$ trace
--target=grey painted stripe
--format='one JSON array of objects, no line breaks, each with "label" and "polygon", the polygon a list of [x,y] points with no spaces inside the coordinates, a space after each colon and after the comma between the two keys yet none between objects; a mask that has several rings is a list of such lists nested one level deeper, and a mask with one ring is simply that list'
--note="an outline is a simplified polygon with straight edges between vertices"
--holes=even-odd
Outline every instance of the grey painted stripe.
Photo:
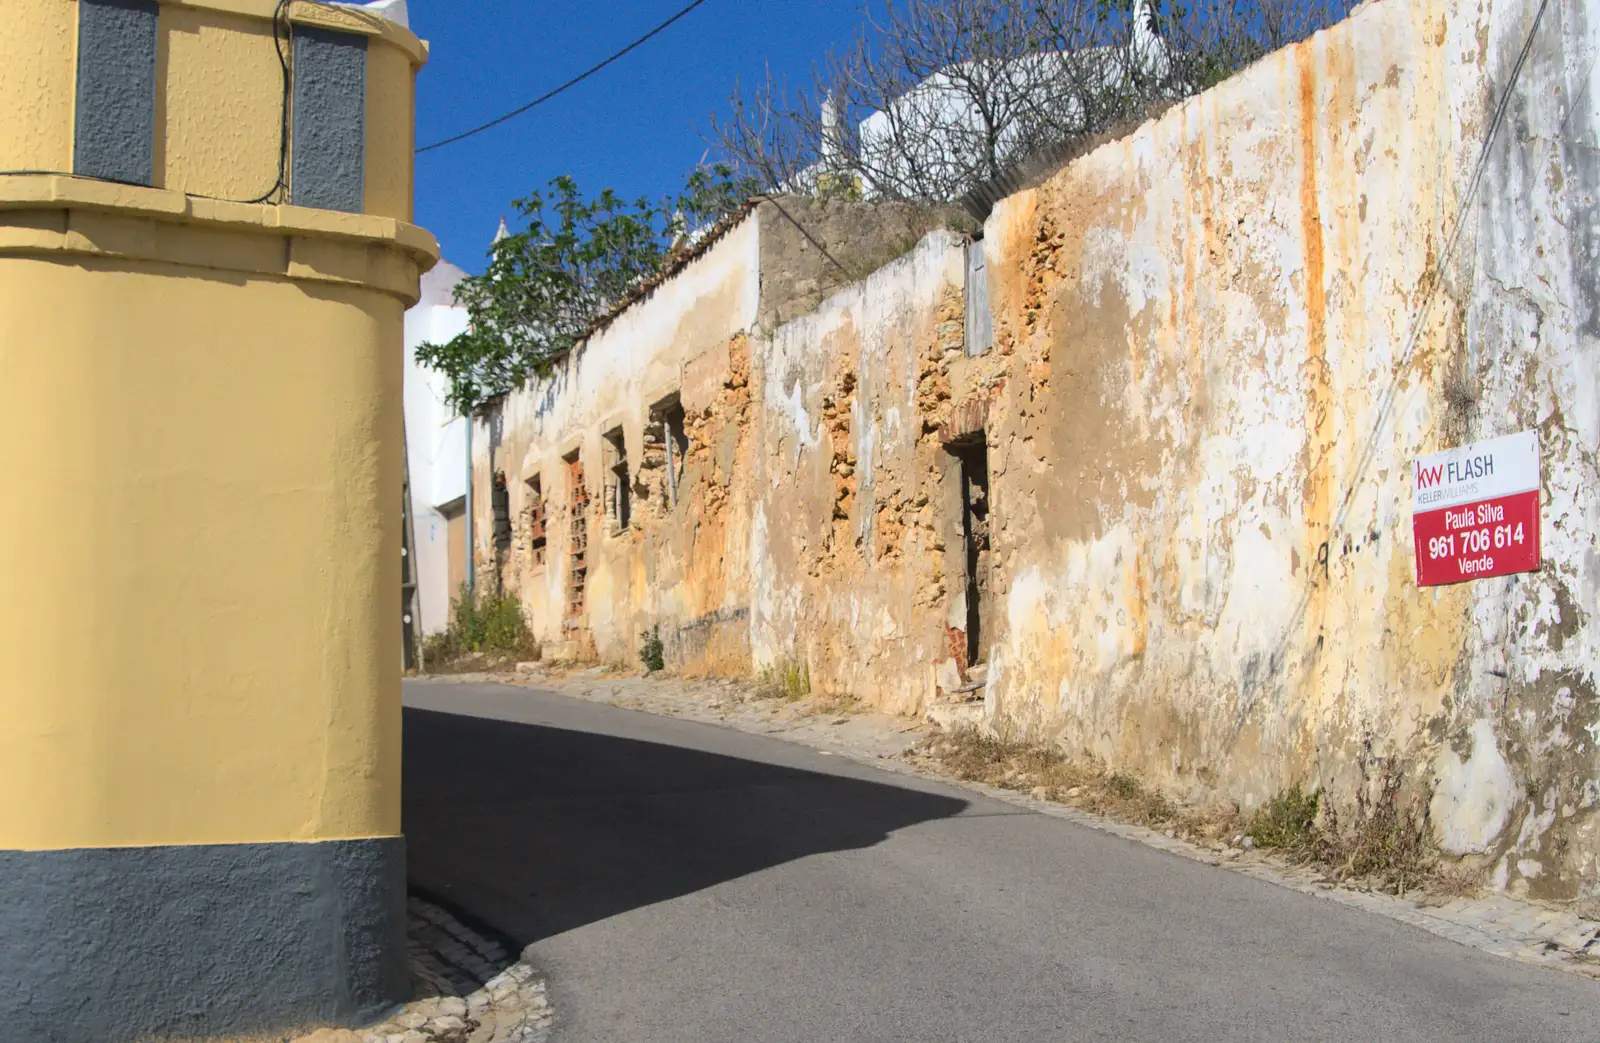
[{"label": "grey painted stripe", "polygon": [[409,995],[405,943],[405,858],[402,838],[334,842],[186,846],[32,852],[0,851],[0,1038],[61,1043],[127,1043],[142,1039],[264,1033],[326,1023],[353,1025],[375,1020]]},{"label": "grey painted stripe", "polygon": [[361,213],[364,202],[365,158],[366,58],[367,38],[361,35],[306,27],[295,28],[294,67],[292,198],[294,205]]},{"label": "grey painted stripe", "polygon": [[154,159],[158,6],[156,0],[79,0],[79,23],[73,172],[144,185],[154,184]]}]

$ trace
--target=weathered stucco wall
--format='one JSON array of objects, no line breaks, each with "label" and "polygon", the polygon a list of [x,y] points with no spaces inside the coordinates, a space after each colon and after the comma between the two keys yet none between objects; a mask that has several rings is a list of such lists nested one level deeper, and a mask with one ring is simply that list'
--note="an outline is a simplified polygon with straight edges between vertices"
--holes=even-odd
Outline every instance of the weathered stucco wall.
[{"label": "weathered stucco wall", "polygon": [[[785,526],[801,527],[808,502],[781,491],[756,492],[766,480],[793,480],[758,464],[758,445],[768,429],[756,363],[776,336],[795,357],[809,349],[834,350],[833,342],[801,345],[822,328],[801,322],[799,334],[772,326],[809,310],[852,278],[914,248],[929,229],[954,222],[956,215],[909,206],[789,199],[763,203],[705,252],[565,358],[553,372],[506,397],[475,423],[475,552],[480,576],[499,576],[506,587],[519,593],[535,636],[554,654],[635,662],[641,632],[660,626],[668,664],[686,672],[746,674],[752,669],[751,598],[758,575],[771,580],[764,549],[752,546],[752,510],[783,511]],[[618,429],[627,458],[632,517],[625,531],[614,522],[612,491]],[[670,479],[658,406],[674,400],[682,409],[683,452]],[[584,611],[569,611],[575,543],[586,539]],[[575,454],[582,466],[588,500],[578,532],[567,463]],[[535,553],[531,482],[536,478],[544,503],[544,561]],[[496,474],[505,476],[504,519],[497,544],[493,487]],[[864,286],[893,295],[900,275],[880,273]],[[873,316],[882,338],[902,310]],[[825,524],[833,511],[831,498],[815,504]],[[863,286],[854,286],[842,296],[859,301]],[[949,245],[949,232],[932,237]],[[826,597],[820,586],[807,596]]]},{"label": "weathered stucco wall", "polygon": [[[741,618],[746,587],[737,582],[745,525],[728,525],[727,491],[736,469],[719,418],[726,392],[747,355],[743,333],[756,325],[760,223],[747,219],[699,258],[559,363],[551,374],[507,398],[474,428],[475,549],[480,577],[500,574],[507,588],[521,593],[533,632],[547,645],[577,642],[575,653],[632,661],[640,630],[666,620],[669,631],[723,610]],[[679,394],[695,434],[674,505],[664,483],[640,472],[647,459],[643,438],[653,405]],[[577,453],[589,502],[583,518],[587,537],[585,612],[568,623],[568,592],[573,576],[573,491],[566,460]],[[622,429],[633,488],[633,524],[621,531],[607,519],[608,432]],[[506,476],[511,542],[496,548],[492,485],[495,472]],[[535,478],[544,497],[547,541],[543,564],[532,553],[529,518]],[[735,656],[745,641],[734,636]]]},{"label": "weathered stucco wall", "polygon": [[751,548],[753,653],[758,666],[805,662],[814,686],[826,691],[860,693],[895,711],[916,711],[926,698],[934,664],[948,657],[944,623],[950,590],[944,556],[961,538],[948,523],[957,510],[942,510],[954,487],[940,479],[945,464],[936,426],[924,422],[948,397],[929,387],[963,350],[964,239],[942,230],[926,237],[914,251],[826,302],[818,311],[779,328],[764,345],[755,367],[761,392],[755,504]]},{"label": "weathered stucco wall", "polygon": [[[965,714],[999,730],[1054,741],[1188,796],[1256,805],[1294,782],[1328,788],[1338,802],[1388,770],[1431,799],[1432,820],[1446,849],[1479,860],[1499,886],[1549,899],[1599,898],[1600,698],[1596,696],[1600,409],[1600,308],[1594,264],[1600,123],[1589,82],[1600,47],[1600,0],[1549,7],[1473,200],[1464,208],[1494,108],[1533,22],[1538,0],[1379,0],[1333,29],[1268,59],[997,207],[983,234],[995,345],[972,356],[964,339],[968,245],[960,234],[934,230],[898,260],[907,224],[825,211],[800,215],[831,230],[848,271],[879,270],[842,290],[770,204],[533,387],[510,397],[477,428],[480,560],[501,560],[545,641],[588,641],[602,659],[632,660],[642,628],[661,624],[671,667],[731,673],[804,663],[817,690],[849,693],[887,709]],[[1536,428],[1543,452],[1545,565],[1540,573],[1419,590],[1410,527],[1410,461],[1420,453]],[[575,627],[564,622],[565,487],[558,464],[580,449],[591,488],[589,606]],[[690,448],[675,508],[641,442],[652,403],[679,392]],[[603,432],[623,427],[640,520],[627,534],[603,534]],[[551,503],[547,565],[527,567],[518,495],[536,472]],[[489,481],[497,468],[509,476],[510,555],[493,547]],[[962,524],[974,472],[984,481],[973,541]]]},{"label": "weathered stucco wall", "polygon": [[[1554,5],[1543,21],[1456,254],[1443,256],[1499,95],[1531,25],[1537,0],[1382,0],[1314,39],[1280,53],[998,207],[986,227],[998,344],[1015,359],[990,435],[1008,525],[995,536],[1006,624],[989,676],[989,719],[1147,773],[1170,786],[1256,803],[1291,782],[1331,785],[1343,796],[1383,758],[1434,790],[1432,815],[1447,848],[1483,855],[1501,884],[1555,899],[1596,893],[1598,777],[1595,658],[1597,376],[1593,246],[1596,118],[1587,85],[1600,36],[1600,4]],[[1544,571],[1434,590],[1416,587],[1410,525],[1409,461],[1419,453],[1529,428],[1539,429],[1544,457]],[[1441,262],[1445,279],[1430,308],[1425,293]]]}]

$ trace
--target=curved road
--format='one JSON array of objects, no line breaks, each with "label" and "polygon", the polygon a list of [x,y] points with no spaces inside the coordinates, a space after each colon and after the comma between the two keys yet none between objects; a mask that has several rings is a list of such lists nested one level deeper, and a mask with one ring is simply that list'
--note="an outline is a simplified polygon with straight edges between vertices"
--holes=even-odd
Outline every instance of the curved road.
[{"label": "curved road", "polygon": [[769,1043],[796,1041],[1119,1041],[1361,1041],[1600,1041],[1600,983],[1502,960],[1383,918],[1313,898],[950,787],[880,772],[778,740],[510,687],[406,684],[405,821],[413,883],[523,944],[550,980],[559,1043]]}]

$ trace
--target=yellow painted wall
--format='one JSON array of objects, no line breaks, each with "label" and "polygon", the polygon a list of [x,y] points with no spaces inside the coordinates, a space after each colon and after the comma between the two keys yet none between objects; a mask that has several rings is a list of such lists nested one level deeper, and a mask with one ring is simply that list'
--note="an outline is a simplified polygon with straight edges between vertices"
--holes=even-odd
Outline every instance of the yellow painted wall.
[{"label": "yellow painted wall", "polygon": [[[277,181],[283,92],[282,69],[271,26],[277,0],[161,0],[158,45],[155,158],[156,186],[220,199],[247,200],[263,196]],[[0,96],[8,100],[0,116],[0,170],[71,171],[76,70],[77,0],[6,0],[7,29],[0,37]],[[408,222],[412,217],[415,73],[426,60],[426,46],[408,31],[372,13],[297,0],[288,12],[292,26],[319,26],[368,36],[366,170],[364,212]],[[293,55],[286,36],[283,52]]]},{"label": "yellow painted wall", "polygon": [[8,0],[5,6],[6,28],[0,35],[0,98],[7,99],[0,113],[0,170],[34,169],[69,170],[72,159],[71,128],[75,90],[76,23],[77,5],[59,0]]},{"label": "yellow painted wall", "polygon": [[368,49],[366,127],[367,147],[364,208],[366,212],[409,221],[412,217],[413,185],[414,120],[411,112],[393,104],[392,98],[412,96],[416,72],[408,55],[396,48],[373,41]]},{"label": "yellow painted wall", "polygon": [[30,848],[309,839],[395,834],[399,831],[398,568],[401,301],[374,291],[320,286],[312,292],[283,278],[212,278],[161,265],[3,258],[0,268],[0,464],[12,508],[0,514],[0,660],[9,664],[0,691],[0,807],[0,846]]},{"label": "yellow painted wall", "polygon": [[254,199],[265,195],[277,182],[281,139],[282,71],[269,20],[167,3],[160,9],[158,42],[157,185],[187,192],[232,199]]},{"label": "yellow painted wall", "polygon": [[[0,520],[0,787],[0,848],[22,849],[344,839],[400,832],[399,610],[402,318],[438,248],[410,218],[412,78],[426,51],[409,32],[357,13],[297,2],[294,20],[369,34],[369,125],[367,215],[223,202],[201,196],[253,198],[276,180],[281,79],[270,31],[272,0],[162,2],[156,189],[61,177],[0,175],[0,475],[6,494]],[[70,166],[76,3],[71,0],[16,0],[26,31],[0,37],[0,89],[30,102],[0,113],[1,168]]]}]

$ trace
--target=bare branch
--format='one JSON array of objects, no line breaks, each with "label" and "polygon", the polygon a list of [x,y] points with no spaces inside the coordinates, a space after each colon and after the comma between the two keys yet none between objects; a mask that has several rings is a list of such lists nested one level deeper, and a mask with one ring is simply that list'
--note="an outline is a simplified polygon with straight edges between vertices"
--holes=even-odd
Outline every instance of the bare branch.
[{"label": "bare branch", "polygon": [[878,15],[867,17],[858,38],[820,61],[807,88],[792,92],[771,77],[747,96],[737,86],[726,113],[711,118],[705,137],[729,165],[770,189],[819,194],[848,193],[877,198],[950,201],[1048,148],[1101,134],[1149,113],[1155,105],[1203,91],[1259,57],[1345,17],[1356,0],[981,0],[887,0]]}]

